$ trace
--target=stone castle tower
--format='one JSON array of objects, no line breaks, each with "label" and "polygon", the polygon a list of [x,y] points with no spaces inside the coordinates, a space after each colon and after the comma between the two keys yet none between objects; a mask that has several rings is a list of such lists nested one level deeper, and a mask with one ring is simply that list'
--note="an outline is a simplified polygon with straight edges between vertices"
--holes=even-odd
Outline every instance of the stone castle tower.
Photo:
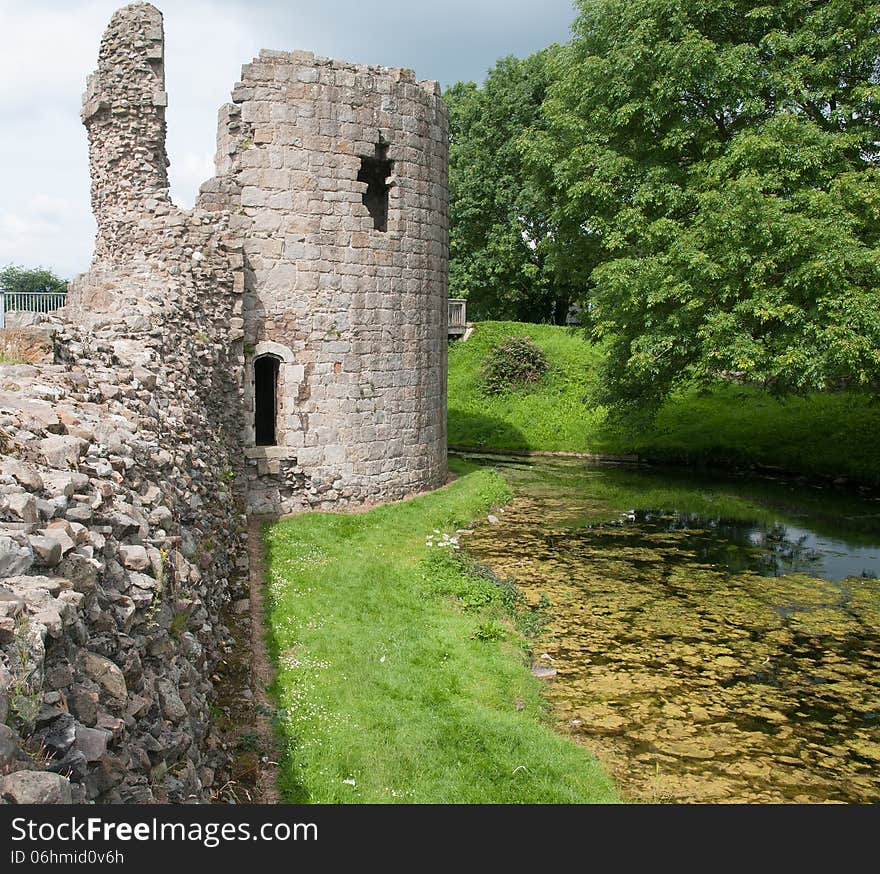
[{"label": "stone castle tower", "polygon": [[[101,42],[98,70],[89,78],[82,115],[89,135],[93,209],[99,226],[92,269],[72,285],[70,313],[83,322],[125,324],[125,336],[162,329],[173,347],[178,334],[195,350],[188,362],[227,360],[229,372],[216,374],[218,427],[238,434],[241,482],[250,512],[279,513],[365,501],[394,499],[442,485],[446,477],[447,115],[436,82],[417,81],[410,70],[350,64],[298,52],[264,51],[245,68],[228,104],[220,109],[216,176],[203,185],[195,210],[180,210],[169,201],[165,144],[164,38],[161,12],[148,3],[134,3],[116,12]],[[199,343],[215,351],[201,356]]]}]

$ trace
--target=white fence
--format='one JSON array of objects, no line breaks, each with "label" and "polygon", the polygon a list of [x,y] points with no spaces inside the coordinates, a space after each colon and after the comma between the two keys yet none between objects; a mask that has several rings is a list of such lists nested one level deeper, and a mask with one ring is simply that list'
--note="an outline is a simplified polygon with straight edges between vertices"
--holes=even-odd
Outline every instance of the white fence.
[{"label": "white fence", "polygon": [[47,292],[7,292],[0,290],[0,330],[6,326],[6,314],[15,311],[21,311],[45,314],[61,308],[66,304],[67,291]]}]

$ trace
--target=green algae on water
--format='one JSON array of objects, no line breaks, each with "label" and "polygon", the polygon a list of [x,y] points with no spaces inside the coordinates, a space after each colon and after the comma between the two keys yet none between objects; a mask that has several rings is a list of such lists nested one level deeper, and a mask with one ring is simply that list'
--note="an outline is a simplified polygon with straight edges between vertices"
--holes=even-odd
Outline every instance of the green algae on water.
[{"label": "green algae on water", "polygon": [[873,576],[880,567],[880,528],[872,501],[761,481],[699,478],[563,464],[536,466],[518,463],[502,468],[518,497],[497,524],[481,526],[468,540],[467,551],[500,575],[513,577],[531,603],[548,596],[552,618],[535,644],[535,653],[558,670],[547,690],[560,726],[599,755],[630,798],[648,801],[759,802],[880,801],[880,688],[880,584]]}]

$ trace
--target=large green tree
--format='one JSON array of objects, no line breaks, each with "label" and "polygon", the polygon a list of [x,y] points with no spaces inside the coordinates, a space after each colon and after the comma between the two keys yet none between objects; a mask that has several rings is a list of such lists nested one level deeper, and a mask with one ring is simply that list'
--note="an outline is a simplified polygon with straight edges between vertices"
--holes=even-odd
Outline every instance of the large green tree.
[{"label": "large green tree", "polygon": [[63,292],[67,290],[67,282],[59,278],[51,271],[40,267],[34,268],[26,268],[10,264],[0,271],[0,289],[8,293],[30,292],[37,293],[44,293]]},{"label": "large green tree", "polygon": [[548,87],[549,61],[558,48],[551,47],[524,59],[508,57],[499,61],[480,88],[474,82],[458,83],[444,93],[450,116],[450,297],[467,297],[469,315],[478,319],[497,318],[539,322],[564,321],[575,291],[564,268],[547,193],[525,173],[518,140],[522,133],[540,123],[540,110]]},{"label": "large green tree", "polygon": [[609,347],[602,399],[623,407],[649,409],[682,382],[710,383],[731,371],[780,393],[822,389],[842,385],[872,387],[880,377],[880,150],[880,5],[852,0],[581,0],[572,43],[555,55],[542,121],[519,145],[554,207],[556,224],[579,229],[581,243],[571,247],[592,287],[588,314],[591,333]]}]

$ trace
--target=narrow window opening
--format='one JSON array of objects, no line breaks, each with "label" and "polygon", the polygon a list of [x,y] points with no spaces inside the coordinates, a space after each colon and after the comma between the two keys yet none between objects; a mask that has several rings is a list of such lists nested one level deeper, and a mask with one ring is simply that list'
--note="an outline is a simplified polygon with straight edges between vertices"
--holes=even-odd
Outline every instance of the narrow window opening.
[{"label": "narrow window opening", "polygon": [[257,358],[254,362],[255,431],[255,444],[261,446],[270,446],[277,445],[276,425],[277,393],[279,365],[279,359],[269,355]]},{"label": "narrow window opening", "polygon": [[393,162],[387,158],[388,145],[380,140],[375,147],[375,155],[371,157],[362,157],[360,170],[357,179],[361,182],[367,182],[367,190],[363,193],[362,200],[373,220],[375,230],[386,232],[387,227],[389,200],[389,186],[386,181],[391,175]]}]

